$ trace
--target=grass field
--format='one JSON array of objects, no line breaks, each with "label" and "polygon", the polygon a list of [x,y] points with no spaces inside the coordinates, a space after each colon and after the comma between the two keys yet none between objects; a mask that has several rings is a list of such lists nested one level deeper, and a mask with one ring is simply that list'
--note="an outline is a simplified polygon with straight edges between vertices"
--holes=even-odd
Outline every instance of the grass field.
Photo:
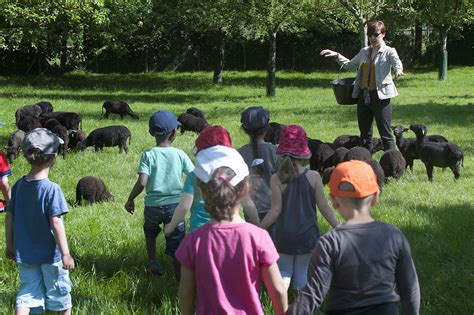
[{"label": "grass field", "polygon": [[[223,86],[212,86],[211,73],[195,73],[121,74],[99,75],[77,73],[59,77],[0,77],[0,120],[7,124],[0,128],[0,145],[4,146],[10,133],[15,130],[14,115],[16,108],[43,100],[52,101],[55,111],[76,111],[83,117],[83,130],[87,133],[96,128],[114,124],[125,124],[132,132],[130,152],[120,155],[116,146],[97,153],[91,147],[82,153],[70,154],[64,159],[59,157],[49,177],[61,186],[69,202],[75,200],[75,185],[83,175],[101,176],[115,197],[114,202],[72,208],[65,218],[69,244],[78,267],[72,272],[74,312],[81,314],[177,314],[177,284],[174,279],[170,260],[164,256],[162,235],[159,244],[159,259],[169,271],[161,279],[145,273],[146,257],[142,224],[143,194],[136,199],[137,211],[131,216],[122,208],[136,179],[136,169],[142,150],[154,145],[147,131],[148,118],[154,111],[165,109],[178,114],[193,106],[202,109],[212,124],[221,124],[230,130],[236,148],[246,143],[247,138],[240,128],[240,114],[247,106],[262,105],[271,111],[271,120],[286,124],[295,123],[302,125],[312,138],[330,141],[341,134],[358,134],[355,106],[337,106],[329,81],[338,77],[335,73],[324,72],[310,74],[278,72],[277,97],[265,98],[265,72],[226,72]],[[474,170],[474,68],[458,68],[450,70],[447,83],[438,81],[436,71],[409,72],[396,82],[401,96],[393,99],[393,123],[407,126],[412,123],[425,123],[429,133],[441,134],[459,145],[466,154],[461,179],[454,183],[452,172],[435,169],[434,182],[428,182],[423,163],[415,161],[414,170],[406,172],[400,180],[386,184],[379,204],[372,210],[375,218],[395,225],[402,229],[411,245],[422,291],[421,314],[474,314],[474,243],[472,234],[474,225]],[[19,282],[16,265],[4,257],[4,231],[2,214],[0,232],[0,314],[12,314]],[[126,100],[140,116],[140,120],[115,116],[108,120],[101,117],[101,105],[107,99]],[[188,132],[177,137],[174,145],[191,154],[196,135]],[[9,179],[12,184],[29,169],[22,156],[11,164],[14,175]],[[327,232],[328,224],[320,218],[320,228]],[[269,302],[266,298],[265,307],[269,313]]]}]

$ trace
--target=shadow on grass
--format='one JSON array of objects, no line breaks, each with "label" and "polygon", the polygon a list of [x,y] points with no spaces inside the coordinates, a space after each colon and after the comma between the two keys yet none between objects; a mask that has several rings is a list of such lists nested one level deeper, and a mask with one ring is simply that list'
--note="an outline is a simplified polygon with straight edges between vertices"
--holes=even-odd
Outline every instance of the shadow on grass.
[{"label": "shadow on grass", "polygon": [[418,123],[427,124],[429,129],[429,123],[464,126],[466,125],[466,119],[472,119],[474,116],[474,106],[468,105],[469,106],[461,105],[455,105],[444,103],[428,102],[426,103],[420,103],[408,104],[401,106],[397,106],[393,104],[394,110],[393,121],[400,119],[414,123]]},{"label": "shadow on grass", "polygon": [[[422,313],[457,314],[469,314],[474,308],[474,303],[471,298],[472,289],[474,285],[474,279],[472,275],[472,267],[474,263],[474,239],[472,235],[472,226],[474,226],[474,206],[470,202],[448,204],[444,206],[437,206],[415,205],[413,211],[429,218],[432,223],[421,226],[415,226],[408,223],[404,226],[400,226],[410,243],[419,278],[422,295]],[[407,204],[400,204],[400,208]]]}]

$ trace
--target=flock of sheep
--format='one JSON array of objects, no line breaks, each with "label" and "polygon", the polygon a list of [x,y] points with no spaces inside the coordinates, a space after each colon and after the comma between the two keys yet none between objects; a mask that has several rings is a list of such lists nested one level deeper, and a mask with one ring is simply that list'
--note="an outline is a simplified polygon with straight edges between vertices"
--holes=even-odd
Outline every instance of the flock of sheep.
[{"label": "flock of sheep", "polygon": [[[310,168],[319,172],[322,176],[325,184],[329,181],[330,174],[338,163],[353,159],[364,160],[372,166],[377,176],[380,188],[389,177],[399,179],[408,167],[412,170],[414,160],[419,159],[424,163],[429,181],[433,180],[433,167],[450,168],[457,180],[460,176],[460,170],[463,165],[464,154],[460,147],[440,135],[427,135],[427,126],[412,123],[409,129],[399,125],[392,127],[398,149],[392,149],[384,152],[379,161],[371,159],[374,153],[383,149],[381,140],[374,137],[373,146],[371,151],[360,145],[361,141],[358,136],[348,135],[339,136],[331,144],[317,139],[308,139],[308,145],[312,153],[310,161]],[[96,151],[108,147],[119,146],[119,153],[128,152],[127,139],[130,145],[131,137],[131,131],[124,125],[115,125],[96,129],[90,132],[88,136],[82,131],[82,119],[78,113],[70,112],[54,112],[52,104],[48,102],[43,101],[32,105],[26,105],[16,110],[15,118],[18,129],[12,133],[8,141],[7,149],[7,158],[11,162],[19,155],[20,145],[26,133],[36,128],[47,128],[64,140],[64,144],[60,147],[59,152],[64,158],[69,151],[81,151],[89,147],[94,147]],[[113,198],[101,179],[87,175],[79,181],[76,188],[76,202],[80,205],[83,200],[90,202],[106,201]],[[184,113],[178,116],[181,132],[190,131],[198,133],[209,125],[200,109],[192,107]],[[102,108],[102,116],[108,118],[110,114],[118,114],[123,119],[127,114],[134,119],[140,119],[125,101],[104,101]],[[264,141],[278,145],[280,131],[286,126],[275,122],[270,122]],[[406,138],[402,135],[409,130],[413,131],[417,138]]]}]

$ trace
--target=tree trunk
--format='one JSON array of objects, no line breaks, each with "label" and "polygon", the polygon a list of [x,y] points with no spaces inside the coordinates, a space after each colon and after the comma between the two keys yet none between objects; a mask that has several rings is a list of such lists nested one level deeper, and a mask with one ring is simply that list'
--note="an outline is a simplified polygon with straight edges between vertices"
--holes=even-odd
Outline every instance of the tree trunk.
[{"label": "tree trunk", "polygon": [[200,47],[198,44],[196,52],[197,66],[198,71],[201,71],[201,64],[200,51]]},{"label": "tree trunk", "polygon": [[221,84],[223,79],[224,60],[225,54],[225,35],[221,33],[220,39],[218,55],[218,59],[216,62],[213,78],[213,83],[216,84]]},{"label": "tree trunk", "polygon": [[413,53],[415,63],[419,63],[421,61],[422,51],[422,24],[418,21],[415,26],[414,43],[414,55]]},{"label": "tree trunk", "polygon": [[145,73],[148,73],[149,71],[149,65],[148,58],[149,56],[148,51],[148,47],[145,47]]},{"label": "tree trunk", "polygon": [[246,71],[247,69],[247,61],[246,50],[246,46],[245,42],[242,42],[242,46],[243,62],[243,71]]},{"label": "tree trunk", "polygon": [[294,71],[296,68],[296,45],[293,41],[292,46],[292,70]]},{"label": "tree trunk", "polygon": [[360,19],[359,22],[360,38],[361,48],[368,46],[367,27],[367,23],[365,19]]},{"label": "tree trunk", "polygon": [[276,32],[270,32],[269,37],[269,54],[268,58],[267,79],[267,88],[266,95],[269,96],[275,96],[276,82]]},{"label": "tree trunk", "polygon": [[438,75],[439,80],[443,81],[447,80],[448,64],[447,40],[447,30],[444,29],[440,31],[440,59]]}]

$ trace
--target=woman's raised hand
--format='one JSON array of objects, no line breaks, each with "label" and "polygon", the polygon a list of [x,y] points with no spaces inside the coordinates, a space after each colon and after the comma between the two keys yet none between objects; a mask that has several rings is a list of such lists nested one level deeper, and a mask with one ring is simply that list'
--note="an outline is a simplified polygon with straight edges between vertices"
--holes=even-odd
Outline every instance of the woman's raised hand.
[{"label": "woman's raised hand", "polygon": [[325,49],[320,52],[321,57],[322,56],[327,57],[333,57],[337,56],[338,53],[334,51],[327,49]]}]

